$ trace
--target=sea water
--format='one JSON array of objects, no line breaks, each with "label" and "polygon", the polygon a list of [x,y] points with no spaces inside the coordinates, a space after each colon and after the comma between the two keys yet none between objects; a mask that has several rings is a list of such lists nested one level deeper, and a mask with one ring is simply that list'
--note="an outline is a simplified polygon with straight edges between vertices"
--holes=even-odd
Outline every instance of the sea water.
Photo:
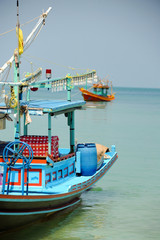
[{"label": "sea water", "polygon": [[[108,147],[115,143],[118,154],[118,159],[109,171],[91,190],[84,193],[81,197],[82,201],[76,208],[67,210],[53,215],[47,219],[34,224],[21,230],[3,235],[1,239],[46,240],[85,240],[160,240],[160,126],[160,89],[117,88],[115,88],[116,95],[114,101],[106,103],[98,103],[90,102],[81,110],[76,112],[75,116],[76,140],[79,143],[93,142],[102,144]],[[69,146],[69,130],[67,126],[67,119],[62,116],[58,116],[52,120],[52,135],[58,135],[60,140],[60,146],[63,147]],[[47,134],[47,127],[45,118],[37,122],[32,116],[32,123],[29,129],[29,134]],[[63,92],[53,93],[48,92],[43,96],[41,90],[35,94],[35,98],[57,98],[62,99],[67,98],[67,94]],[[72,100],[83,99],[77,89],[73,89],[72,94]],[[1,138],[6,138],[10,135],[5,135],[2,130]]]}]

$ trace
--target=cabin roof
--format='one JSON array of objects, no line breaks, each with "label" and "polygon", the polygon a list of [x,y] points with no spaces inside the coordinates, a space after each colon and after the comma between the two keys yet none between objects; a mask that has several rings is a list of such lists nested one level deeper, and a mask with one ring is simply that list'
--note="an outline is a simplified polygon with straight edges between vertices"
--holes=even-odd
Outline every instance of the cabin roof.
[{"label": "cabin roof", "polygon": [[[82,107],[85,103],[85,101],[75,101],[57,100],[31,100],[29,101],[21,101],[20,104],[22,106],[28,106],[29,114],[34,115],[42,115],[45,113],[51,113],[54,115],[56,115],[68,112],[73,111]],[[13,113],[13,109],[9,108],[6,107],[4,103],[0,103],[0,113]]]}]

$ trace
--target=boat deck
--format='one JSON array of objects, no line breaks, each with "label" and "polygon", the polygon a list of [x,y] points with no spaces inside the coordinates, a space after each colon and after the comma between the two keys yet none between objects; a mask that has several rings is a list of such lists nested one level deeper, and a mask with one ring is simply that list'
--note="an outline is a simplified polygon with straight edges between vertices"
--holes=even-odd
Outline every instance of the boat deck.
[{"label": "boat deck", "polygon": [[[94,175],[90,176],[79,176],[75,175],[67,180],[59,184],[45,188],[42,192],[34,191],[29,191],[28,194],[29,196],[33,196],[42,195],[40,196],[47,195],[51,195],[62,194],[77,191],[84,191],[84,188],[88,189],[105,173],[112,165],[116,160],[117,158],[117,153],[115,153],[112,155],[113,154],[109,152],[110,158],[104,160],[104,162],[100,168],[101,169],[98,169]],[[10,192],[9,195],[21,195],[21,192],[17,191],[12,191],[14,192]]]}]

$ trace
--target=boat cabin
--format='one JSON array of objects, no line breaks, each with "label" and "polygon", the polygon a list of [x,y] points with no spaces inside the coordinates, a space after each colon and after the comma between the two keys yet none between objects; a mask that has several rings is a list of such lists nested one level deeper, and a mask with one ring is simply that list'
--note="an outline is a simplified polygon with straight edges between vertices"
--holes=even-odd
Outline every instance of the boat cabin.
[{"label": "boat cabin", "polygon": [[[16,191],[22,192],[22,195],[28,194],[28,187],[33,194],[36,191],[45,193],[49,187],[59,184],[76,175],[75,156],[75,136],[74,115],[74,111],[81,108],[86,103],[83,101],[72,101],[58,100],[53,101],[45,100],[46,101],[35,100],[31,101],[20,101],[20,108],[22,109],[24,117],[23,128],[23,132],[21,135],[17,130],[17,123],[15,123],[15,142],[0,142],[0,172],[3,168],[3,184],[2,190],[4,195],[6,193],[8,194]],[[69,141],[70,143],[70,149],[65,149],[59,148],[59,140],[58,136],[52,136],[51,133],[52,117],[60,115],[63,114],[68,120],[67,122],[69,127],[70,137]],[[46,114],[48,115],[48,135],[46,136],[28,135],[28,125],[25,124],[28,117],[33,115],[39,117]],[[13,114],[15,109],[7,107],[4,103],[0,103],[0,109],[1,123],[1,128],[5,128],[5,122],[7,117],[11,114]],[[20,155],[12,164],[12,159],[11,155],[16,155]],[[18,148],[21,150],[16,151],[16,147],[17,141],[20,141]],[[21,124],[21,117],[19,123],[19,129]],[[8,146],[6,150],[4,150],[6,146]],[[57,191],[55,187],[53,191]]]},{"label": "boat cabin", "polygon": [[97,95],[103,96],[107,96],[108,91],[109,87],[108,85],[104,85],[100,83],[98,84],[93,84],[93,93]]}]

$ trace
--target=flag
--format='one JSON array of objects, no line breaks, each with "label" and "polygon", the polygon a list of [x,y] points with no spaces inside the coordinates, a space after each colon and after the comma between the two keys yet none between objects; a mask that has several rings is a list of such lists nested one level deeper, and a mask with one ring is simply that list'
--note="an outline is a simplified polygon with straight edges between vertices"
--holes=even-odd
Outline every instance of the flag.
[{"label": "flag", "polygon": [[18,34],[18,29],[16,26],[16,33],[18,38],[19,48],[19,54],[20,56],[23,52],[23,33],[21,29],[19,27],[19,37]]}]

